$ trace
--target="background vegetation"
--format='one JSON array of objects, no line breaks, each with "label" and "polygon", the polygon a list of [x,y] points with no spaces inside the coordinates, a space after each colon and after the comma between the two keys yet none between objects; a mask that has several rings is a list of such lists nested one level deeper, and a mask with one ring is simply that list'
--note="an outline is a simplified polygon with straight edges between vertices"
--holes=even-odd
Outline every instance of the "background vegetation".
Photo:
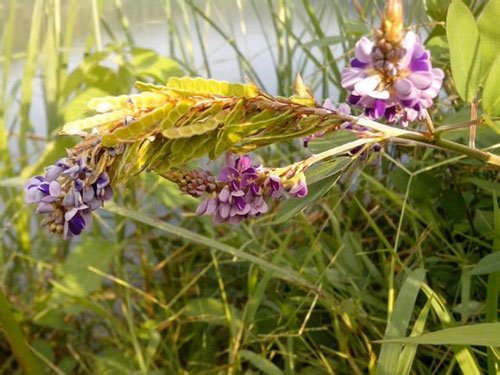
[{"label": "background vegetation", "polygon": [[[245,0],[177,1],[67,0],[3,0],[0,4],[1,51],[0,128],[0,279],[6,298],[0,297],[0,321],[6,336],[18,342],[0,341],[0,374],[20,374],[22,365],[31,374],[303,374],[495,374],[499,367],[498,335],[492,331],[449,331],[418,343],[378,343],[374,340],[398,338],[470,323],[495,322],[498,315],[499,264],[500,224],[498,171],[475,161],[429,149],[393,147],[354,163],[340,179],[335,175],[310,192],[308,209],[294,216],[278,207],[261,219],[236,226],[214,226],[210,219],[195,217],[196,199],[181,195],[173,185],[146,172],[115,192],[114,203],[97,213],[92,228],[80,239],[65,242],[40,229],[32,209],[25,206],[21,188],[23,181],[59,158],[78,140],[55,135],[63,123],[80,117],[89,97],[130,93],[135,79],[162,83],[172,75],[195,75],[232,80],[248,78],[272,94],[291,95],[295,74],[299,71],[318,97],[342,103],[346,94],[339,87],[340,71],[352,54],[355,41],[378,25],[381,3],[374,1]],[[431,114],[437,125],[470,120],[470,106],[459,98],[450,74],[448,43],[444,26],[448,1],[408,2],[406,9],[407,24],[418,30],[433,53],[433,65],[443,68],[447,76],[442,93]],[[262,149],[256,156],[268,166],[284,165],[308,155],[298,141]],[[477,147],[494,149],[500,142],[498,122],[478,126]],[[312,152],[329,148],[343,140],[331,135],[312,144]],[[487,1],[473,0],[466,2],[478,19]],[[450,139],[468,142],[468,128],[446,133]]]}]

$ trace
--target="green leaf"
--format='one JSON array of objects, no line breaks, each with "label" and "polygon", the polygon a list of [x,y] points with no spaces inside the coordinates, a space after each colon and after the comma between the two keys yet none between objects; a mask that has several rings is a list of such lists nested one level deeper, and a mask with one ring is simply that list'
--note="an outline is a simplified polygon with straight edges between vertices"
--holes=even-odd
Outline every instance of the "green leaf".
[{"label": "green leaf", "polygon": [[473,269],[468,272],[469,275],[481,275],[488,274],[496,272],[500,272],[500,252],[496,252],[489,254],[484,257],[475,265]]},{"label": "green leaf", "polygon": [[325,135],[321,137],[316,138],[309,142],[309,147],[313,153],[319,153],[338,146],[357,140],[358,138],[355,133],[345,130],[338,130]]},{"label": "green leaf", "polygon": [[304,198],[290,198],[283,205],[273,221],[273,224],[277,224],[285,222],[290,219],[303,210],[309,205],[315,202],[328,192],[334,185],[340,177],[339,173],[310,185],[308,188],[309,192]]},{"label": "green leaf", "polygon": [[482,323],[472,325],[449,328],[413,337],[400,338],[396,339],[386,339],[378,341],[384,343],[406,343],[432,345],[466,345],[489,346],[496,347],[500,346],[500,323]]},{"label": "green leaf", "polygon": [[76,296],[83,297],[99,289],[103,276],[97,274],[89,270],[90,266],[97,268],[102,271],[106,272],[108,263],[120,250],[120,246],[102,239],[96,239],[90,238],[74,248],[62,266],[58,270],[58,274],[62,277],[59,284]]},{"label": "green leaf", "polygon": [[471,101],[476,93],[479,82],[480,55],[479,52],[479,35],[478,28],[473,15],[469,8],[460,0],[453,0],[448,10],[446,26],[447,31],[447,35],[450,51],[451,69],[457,92],[464,101]]},{"label": "green leaf", "polygon": [[311,167],[305,172],[306,180],[308,184],[313,184],[324,179],[329,177],[345,169],[352,163],[353,159],[346,157],[338,157],[331,161],[326,161],[315,164]]},{"label": "green leaf", "polygon": [[483,67],[482,71],[486,75],[489,69],[499,54],[500,29],[498,25],[500,10],[500,0],[489,0],[483,10],[478,20],[478,26],[480,38],[480,50]]},{"label": "green leaf", "polygon": [[265,374],[270,375],[283,375],[283,372],[273,363],[269,360],[251,351],[247,350],[242,350],[238,353],[240,353],[241,357],[248,361],[254,366],[260,370]]},{"label": "green leaf", "polygon": [[500,196],[500,183],[492,180],[488,180],[475,177],[469,177],[471,178],[466,178],[462,181],[466,183],[471,183],[491,193],[495,193]]},{"label": "green leaf", "polygon": [[[190,318],[196,319],[196,321],[201,321],[214,324],[220,324],[227,325],[228,322],[225,313],[224,305],[221,300],[209,297],[205,298],[197,298],[189,300],[185,305],[181,313]],[[237,310],[233,305],[229,305],[233,319],[237,322],[241,322],[242,311]]]},{"label": "green leaf", "polygon": [[398,360],[403,346],[399,344],[389,344],[389,339],[405,335],[413,312],[417,296],[424,279],[426,271],[423,269],[416,269],[411,272],[405,281],[398,295],[394,305],[394,309],[389,319],[384,337],[385,339],[381,349],[377,369],[377,375],[390,375],[395,374],[398,366]]},{"label": "green leaf", "polygon": [[162,56],[150,49],[142,48],[133,48],[131,52],[132,54],[132,58],[130,62],[132,73],[140,79],[151,78],[160,83],[166,82],[169,77],[182,75],[183,71],[175,61]]},{"label": "green leaf", "polygon": [[432,18],[437,21],[445,21],[448,8],[451,1],[449,0],[424,0],[424,4],[428,15]]},{"label": "green leaf", "polygon": [[493,64],[486,80],[483,92],[482,101],[482,106],[484,111],[492,116],[496,116],[500,115],[500,54],[493,63]]}]

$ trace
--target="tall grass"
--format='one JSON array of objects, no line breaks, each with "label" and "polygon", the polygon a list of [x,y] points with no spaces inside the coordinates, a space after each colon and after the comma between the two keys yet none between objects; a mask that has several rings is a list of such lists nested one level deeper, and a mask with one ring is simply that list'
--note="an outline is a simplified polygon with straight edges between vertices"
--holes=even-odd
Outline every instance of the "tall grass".
[{"label": "tall grass", "polygon": [[[46,234],[22,202],[21,182],[61,156],[76,140],[54,136],[63,122],[81,117],[83,105],[91,96],[129,93],[136,78],[160,83],[173,74],[213,76],[219,62],[212,59],[220,45],[230,49],[240,75],[280,95],[291,95],[295,74],[300,72],[319,98],[345,99],[339,85],[340,71],[351,55],[355,41],[378,23],[378,2],[256,0],[240,1],[145,1],[142,10],[164,25],[166,57],[137,44],[137,3],[123,0],[90,2],[83,8],[77,1],[37,0],[26,2],[11,0],[2,7],[2,79],[0,109],[0,272],[4,297],[0,296],[0,321],[6,341],[0,341],[0,374],[264,374],[500,374],[498,348],[484,345],[461,331],[446,331],[434,341],[397,341],[402,338],[471,323],[496,322],[498,317],[500,226],[498,173],[462,157],[450,158],[438,152],[390,147],[367,160],[354,162],[336,185],[323,186],[326,195],[292,218],[280,220],[279,206],[262,219],[232,227],[213,225],[208,219],[195,217],[196,200],[179,194],[172,184],[145,173],[116,192],[114,203],[95,214],[93,227],[81,240],[63,241]],[[453,85],[448,79],[442,99],[431,113],[437,125],[468,120],[468,108],[454,100]],[[427,44],[437,51],[447,51],[441,28],[427,18],[422,2],[412,2],[408,23],[419,23],[421,31],[438,35]],[[258,154],[269,165],[282,165],[307,154],[296,141],[272,146]],[[479,126],[476,145],[493,149],[498,148],[498,130]],[[265,45],[249,53],[245,39],[256,33],[266,34]],[[12,79],[13,56],[22,52],[23,74],[17,81]],[[434,64],[448,70],[447,52],[436,54]],[[273,66],[254,65],[257,54],[267,54]],[[252,14],[259,21],[257,30],[250,30],[245,20]],[[32,20],[21,41],[15,37],[27,18]],[[467,137],[466,131],[459,129],[448,133],[451,140]],[[42,103],[44,116],[32,112],[34,103]],[[335,35],[328,35],[333,21],[337,26]],[[271,70],[277,85],[266,80]]]}]

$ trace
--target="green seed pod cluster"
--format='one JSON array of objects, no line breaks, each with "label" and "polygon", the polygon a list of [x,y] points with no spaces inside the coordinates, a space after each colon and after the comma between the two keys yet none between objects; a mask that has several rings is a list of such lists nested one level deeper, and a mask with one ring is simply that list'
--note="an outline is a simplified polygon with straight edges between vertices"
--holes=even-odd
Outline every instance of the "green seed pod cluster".
[{"label": "green seed pod cluster", "polygon": [[308,98],[302,92],[299,96],[302,100],[272,97],[259,91],[254,85],[232,84],[227,82],[186,77],[168,79],[166,86],[137,82],[136,87],[143,92],[137,94],[95,98],[88,103],[88,109],[97,112],[95,116],[65,124],[61,133],[82,135],[85,140],[74,148],[78,156],[92,157],[92,155],[109,153],[113,155],[113,165],[108,168],[115,184],[145,169],[166,172],[169,168],[182,166],[191,161],[204,156],[215,159],[227,151],[242,153],[277,142],[305,136],[323,130],[335,129],[343,121],[340,115],[317,105],[312,97]]}]

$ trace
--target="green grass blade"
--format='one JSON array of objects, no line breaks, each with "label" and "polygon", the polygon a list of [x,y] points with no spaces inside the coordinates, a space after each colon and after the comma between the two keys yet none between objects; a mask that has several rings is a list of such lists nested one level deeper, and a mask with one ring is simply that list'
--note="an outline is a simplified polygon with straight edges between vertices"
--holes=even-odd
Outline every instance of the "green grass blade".
[{"label": "green grass blade", "polygon": [[[396,299],[393,311],[389,318],[384,337],[384,340],[405,336],[413,312],[416,299],[422,285],[426,271],[423,269],[417,269],[410,272],[401,289]],[[376,375],[396,375],[399,357],[403,346],[399,343],[388,343],[385,340],[380,352]]]},{"label": "green grass blade", "polygon": [[295,283],[315,292],[318,292],[316,287],[308,281],[296,273],[294,270],[276,265],[265,260],[230,246],[218,241],[166,222],[160,221],[152,217],[124,207],[113,204],[107,204],[105,208],[108,211],[140,222],[147,225],[208,247],[245,260],[260,266],[264,269],[275,272],[276,277]]},{"label": "green grass blade", "polygon": [[6,95],[7,81],[9,76],[11,64],[14,38],[14,33],[17,4],[17,0],[10,0],[8,18],[3,29],[3,33],[4,37],[3,42],[4,47],[3,52],[4,59],[3,64],[1,89],[0,94],[0,157],[8,169],[10,163],[10,159],[8,151],[7,132],[5,127],[8,109],[7,111]]},{"label": "green grass blade", "polygon": [[[455,354],[455,357],[464,375],[482,375],[476,359],[469,347],[458,345],[453,345],[452,349]],[[442,300],[427,284],[423,284],[422,289],[431,301],[433,310],[440,320],[443,327],[446,328],[454,327],[456,323]]]},{"label": "green grass blade", "polygon": [[32,18],[30,34],[28,45],[26,61],[24,67],[23,76],[21,86],[21,105],[20,112],[21,122],[19,140],[19,147],[21,159],[21,166],[26,166],[26,154],[27,144],[26,133],[30,130],[31,126],[29,115],[31,103],[33,86],[37,64],[37,60],[39,56],[39,46],[43,13],[43,0],[35,0],[32,14]]},{"label": "green grass blade", "polygon": [[386,339],[377,341],[383,343],[407,343],[414,344],[437,345],[472,345],[498,347],[500,346],[500,323],[482,323],[464,326],[448,328],[441,330],[413,337]]},{"label": "green grass blade", "polygon": [[[404,347],[399,358],[397,373],[399,375],[409,375],[411,370],[412,365],[417,351],[418,345],[416,344],[408,344],[404,346]],[[432,305],[430,299],[428,301],[420,313],[417,319],[414,324],[413,328],[411,332],[410,337],[416,336],[423,333],[429,312]]]},{"label": "green grass blade", "polygon": [[[498,310],[500,290],[500,270],[496,272],[489,274],[488,278],[486,302],[486,322],[498,322]],[[494,221],[494,235],[493,252],[490,256],[497,255],[496,259],[500,259],[499,254],[500,256],[500,210],[498,206],[497,194],[493,191]],[[500,362],[494,353],[492,348],[488,348],[488,373],[491,375],[500,373]]]}]

